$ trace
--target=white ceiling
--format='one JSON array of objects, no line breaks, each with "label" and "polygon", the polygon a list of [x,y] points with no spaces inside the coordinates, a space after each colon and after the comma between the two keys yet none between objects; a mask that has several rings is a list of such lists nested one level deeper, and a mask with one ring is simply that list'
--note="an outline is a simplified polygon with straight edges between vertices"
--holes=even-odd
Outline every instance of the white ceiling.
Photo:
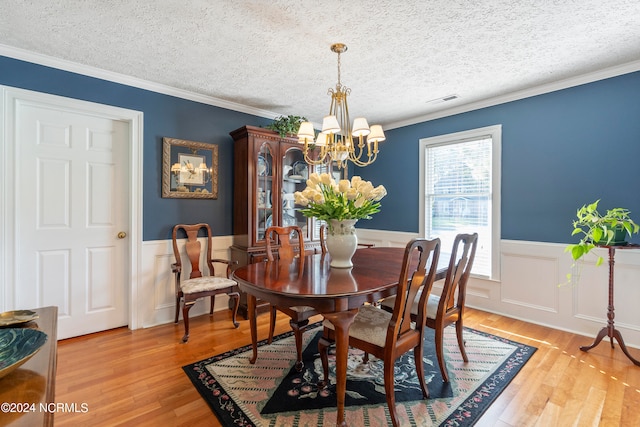
[{"label": "white ceiling", "polygon": [[[302,115],[319,124],[329,109],[330,98],[326,91],[337,83],[337,55],[329,50],[332,43],[343,42],[349,47],[342,57],[342,83],[352,90],[349,100],[350,117],[366,116],[370,123],[397,124],[453,108],[497,98],[614,67],[640,68],[640,0],[403,0],[137,0],[0,0],[0,54],[28,52],[82,65],[245,106],[275,115]],[[428,101],[456,93],[458,100],[436,103]]]}]

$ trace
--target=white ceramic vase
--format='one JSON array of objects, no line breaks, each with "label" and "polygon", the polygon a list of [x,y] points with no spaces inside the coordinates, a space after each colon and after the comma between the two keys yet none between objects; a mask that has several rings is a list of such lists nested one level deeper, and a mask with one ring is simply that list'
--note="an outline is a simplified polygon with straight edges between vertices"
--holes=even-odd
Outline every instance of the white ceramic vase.
[{"label": "white ceramic vase", "polygon": [[353,267],[351,259],[357,248],[357,236],[355,230],[355,225],[358,219],[344,220],[341,221],[333,219],[329,220],[328,231],[326,239],[326,246],[331,258],[330,262],[330,266],[334,268],[349,268]]}]

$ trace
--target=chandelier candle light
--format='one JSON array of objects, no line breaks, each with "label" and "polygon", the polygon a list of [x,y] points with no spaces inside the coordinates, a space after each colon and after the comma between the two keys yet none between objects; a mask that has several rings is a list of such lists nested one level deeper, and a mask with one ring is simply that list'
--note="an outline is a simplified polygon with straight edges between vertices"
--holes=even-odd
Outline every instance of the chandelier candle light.
[{"label": "chandelier candle light", "polygon": [[351,259],[357,247],[357,239],[354,226],[358,219],[370,219],[371,215],[380,211],[380,201],[387,193],[385,187],[381,185],[374,187],[370,181],[365,181],[359,176],[354,176],[349,180],[344,179],[336,183],[329,173],[320,174],[312,173],[307,181],[307,187],[301,192],[294,192],[294,202],[306,208],[300,211],[307,217],[313,217],[328,222],[327,249],[331,257],[330,266],[338,268],[349,268],[353,266]]},{"label": "chandelier candle light", "polygon": [[[355,119],[352,126],[350,121],[347,101],[347,97],[350,93],[350,89],[341,84],[340,76],[340,55],[347,50],[347,46],[341,43],[331,45],[331,50],[338,54],[338,80],[335,89],[330,88],[328,92],[331,96],[330,114],[324,117],[321,131],[316,138],[312,122],[305,122],[301,123],[298,133],[299,142],[304,145],[303,151],[306,162],[313,165],[327,164],[333,161],[337,163],[339,169],[346,166],[348,160],[359,166],[365,166],[374,162],[378,154],[378,143],[386,139],[381,126],[376,124],[369,127],[366,119],[361,117]],[[357,138],[357,149],[353,137]],[[366,150],[366,159],[364,155]]]}]

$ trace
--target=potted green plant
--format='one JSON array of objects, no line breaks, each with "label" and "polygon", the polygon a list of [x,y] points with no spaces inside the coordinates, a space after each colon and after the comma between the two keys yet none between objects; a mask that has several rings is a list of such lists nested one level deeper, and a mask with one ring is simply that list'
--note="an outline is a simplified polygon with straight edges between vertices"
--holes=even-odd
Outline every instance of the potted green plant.
[{"label": "potted green plant", "polygon": [[[572,237],[579,234],[582,235],[580,241],[576,244],[570,244],[566,247],[565,252],[570,252],[574,261],[577,261],[586,255],[594,248],[599,245],[626,245],[626,237],[639,232],[640,226],[631,219],[629,210],[624,208],[615,208],[607,210],[605,214],[599,213],[597,209],[600,199],[590,204],[584,205],[576,211],[576,218],[573,222],[573,228]],[[596,265],[602,264],[603,258],[599,256],[596,261]],[[570,279],[570,274],[566,276]]]},{"label": "potted green plant", "polygon": [[289,135],[295,135],[298,131],[301,123],[308,120],[302,116],[287,115],[289,116],[280,116],[274,119],[273,123],[266,126],[266,128],[278,132],[278,133],[282,139]]}]

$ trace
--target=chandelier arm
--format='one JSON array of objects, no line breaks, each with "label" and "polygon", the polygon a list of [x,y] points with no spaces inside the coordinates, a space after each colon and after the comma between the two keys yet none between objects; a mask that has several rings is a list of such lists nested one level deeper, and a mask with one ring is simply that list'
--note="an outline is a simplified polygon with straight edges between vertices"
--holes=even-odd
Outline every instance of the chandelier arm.
[{"label": "chandelier arm", "polygon": [[362,136],[359,136],[358,150],[357,153],[354,147],[352,146],[349,153],[349,159],[360,166],[364,166],[370,164],[375,160],[375,155],[372,160],[373,153],[376,153],[376,149],[372,153],[371,147],[371,143],[366,142],[367,148],[367,161],[362,160],[364,153],[364,147],[365,143]]},{"label": "chandelier arm", "polygon": [[307,164],[314,165],[321,165],[326,163],[326,162],[323,158],[313,159],[308,156],[308,154],[304,154],[304,159]]},{"label": "chandelier arm", "polygon": [[371,156],[367,158],[367,161],[363,161],[358,157],[359,158],[349,156],[349,160],[356,165],[362,167],[369,165],[375,161],[377,157],[377,153],[374,153],[372,158]]},{"label": "chandelier arm", "polygon": [[[310,149],[307,139],[305,137],[303,151],[305,162],[312,165],[320,165],[326,163],[327,152],[325,147],[321,147],[319,153],[314,149]],[[317,153],[315,159],[309,155],[311,153]]]}]

